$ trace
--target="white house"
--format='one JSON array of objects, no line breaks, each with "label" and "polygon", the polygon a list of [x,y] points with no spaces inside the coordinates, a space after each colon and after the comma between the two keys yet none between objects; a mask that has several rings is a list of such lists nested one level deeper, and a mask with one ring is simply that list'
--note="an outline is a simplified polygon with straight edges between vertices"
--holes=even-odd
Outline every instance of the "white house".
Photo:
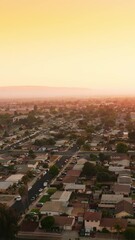
[{"label": "white house", "polygon": [[95,230],[99,230],[100,222],[102,217],[102,213],[100,212],[86,212],[84,216],[84,221],[85,231],[88,235],[91,231]]}]

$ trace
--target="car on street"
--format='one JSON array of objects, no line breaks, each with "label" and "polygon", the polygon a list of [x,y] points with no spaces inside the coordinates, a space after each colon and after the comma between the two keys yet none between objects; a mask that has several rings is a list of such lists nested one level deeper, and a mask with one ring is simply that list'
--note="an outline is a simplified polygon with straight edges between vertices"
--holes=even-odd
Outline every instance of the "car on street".
[{"label": "car on street", "polygon": [[42,192],[43,190],[43,188],[41,188],[40,187],[39,192]]},{"label": "car on street", "polygon": [[15,199],[15,201],[21,201],[22,197],[21,199],[21,196],[16,196]]}]

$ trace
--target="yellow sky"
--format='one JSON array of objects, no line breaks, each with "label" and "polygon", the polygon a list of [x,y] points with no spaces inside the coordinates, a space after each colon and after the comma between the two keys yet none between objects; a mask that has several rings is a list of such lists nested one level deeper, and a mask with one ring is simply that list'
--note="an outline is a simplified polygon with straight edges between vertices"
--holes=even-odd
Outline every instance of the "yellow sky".
[{"label": "yellow sky", "polygon": [[57,86],[61,86],[110,89],[114,89],[118,88],[124,90],[130,91],[130,89],[134,90],[135,86],[135,0],[43,0],[0,0],[0,86],[15,85],[34,85]]}]

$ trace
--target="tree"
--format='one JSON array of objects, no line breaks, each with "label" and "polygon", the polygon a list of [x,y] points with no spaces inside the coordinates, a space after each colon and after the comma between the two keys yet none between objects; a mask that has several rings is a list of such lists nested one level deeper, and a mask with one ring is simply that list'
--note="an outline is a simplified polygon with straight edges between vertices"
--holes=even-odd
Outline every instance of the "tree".
[{"label": "tree", "polygon": [[55,220],[53,216],[48,216],[46,217],[41,220],[41,224],[42,228],[46,230],[50,229],[54,226]]},{"label": "tree", "polygon": [[116,176],[112,173],[111,173],[108,171],[100,171],[102,172],[98,172],[97,175],[97,181],[102,182],[111,182],[112,180],[112,182],[116,180]]},{"label": "tree", "polygon": [[36,159],[36,156],[32,149],[30,149],[28,155],[29,157],[34,159],[35,157]]},{"label": "tree", "polygon": [[99,159],[102,163],[105,159],[105,154],[101,152],[99,154]]},{"label": "tree", "polygon": [[18,229],[17,221],[17,219],[18,221],[17,216],[13,210],[14,209],[8,208],[4,205],[0,204],[0,239],[3,240],[11,240],[15,239],[15,234],[17,233]]},{"label": "tree", "polygon": [[127,153],[128,149],[128,147],[125,143],[121,142],[119,144],[118,142],[116,149],[117,149],[117,153]]},{"label": "tree", "polygon": [[130,240],[135,239],[135,228],[131,227],[130,227],[126,229],[124,235],[126,239],[126,240]]},{"label": "tree", "polygon": [[77,139],[76,143],[79,147],[84,144],[85,140],[85,139],[81,137]]},{"label": "tree", "polygon": [[90,156],[90,160],[93,161],[97,161],[98,159],[97,155],[93,153],[91,153]]},{"label": "tree", "polygon": [[8,137],[9,137],[9,135],[7,131],[5,129],[3,136],[3,138]]},{"label": "tree", "polygon": [[54,165],[50,167],[49,173],[54,177],[58,175],[59,171],[58,167],[55,165]]},{"label": "tree", "polygon": [[48,163],[43,163],[42,167],[44,168],[48,168]]},{"label": "tree", "polygon": [[90,151],[90,145],[87,143],[86,142],[83,146],[83,150],[86,151]]},{"label": "tree", "polygon": [[96,167],[92,164],[88,162],[87,161],[84,165],[82,173],[87,176],[92,177],[96,175]]}]

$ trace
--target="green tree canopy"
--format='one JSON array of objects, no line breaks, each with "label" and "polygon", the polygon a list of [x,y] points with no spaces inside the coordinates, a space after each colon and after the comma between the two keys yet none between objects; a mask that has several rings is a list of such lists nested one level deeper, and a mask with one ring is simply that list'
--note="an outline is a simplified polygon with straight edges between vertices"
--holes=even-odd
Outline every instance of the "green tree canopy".
[{"label": "green tree canopy", "polygon": [[58,175],[59,171],[58,167],[55,165],[54,165],[50,167],[49,173],[54,177]]},{"label": "green tree canopy", "polygon": [[78,137],[76,144],[79,146],[83,145],[85,141],[85,139],[81,137],[79,139]]},{"label": "green tree canopy", "polygon": [[87,143],[86,142],[83,146],[83,150],[86,151],[90,151],[90,145]]},{"label": "green tree canopy", "polygon": [[30,149],[28,155],[29,157],[34,159],[35,157],[36,159],[36,156],[32,149]]},{"label": "green tree canopy", "polygon": [[51,229],[53,226],[55,222],[55,220],[53,216],[48,216],[44,218],[41,220],[41,225],[43,229],[48,230],[46,229]]},{"label": "green tree canopy", "polygon": [[87,176],[92,177],[96,175],[96,167],[92,164],[88,162],[87,161],[84,165],[82,173]]},{"label": "green tree canopy", "polygon": [[99,159],[98,158],[96,154],[92,153],[90,155],[90,159],[91,161],[95,161]]},{"label": "green tree canopy", "polygon": [[124,142],[119,142],[117,145],[116,150],[117,148],[117,153],[127,153],[128,149],[128,148],[127,144],[123,143]]}]

